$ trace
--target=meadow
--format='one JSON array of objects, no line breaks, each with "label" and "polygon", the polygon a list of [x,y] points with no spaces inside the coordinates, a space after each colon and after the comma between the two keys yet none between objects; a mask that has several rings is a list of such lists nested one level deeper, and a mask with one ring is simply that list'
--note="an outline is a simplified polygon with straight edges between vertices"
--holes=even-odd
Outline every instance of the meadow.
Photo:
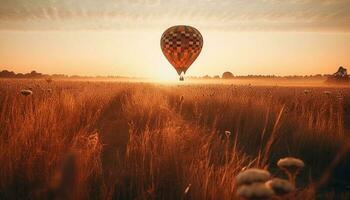
[{"label": "meadow", "polygon": [[[290,156],[302,159],[305,165],[296,180],[296,190],[284,197],[271,197],[274,199],[349,199],[350,165],[350,91],[347,87],[258,85],[233,83],[191,84],[174,84],[98,81],[71,81],[55,80],[50,83],[44,80],[2,79],[0,83],[0,199],[199,199],[238,199],[235,178],[242,170],[253,167],[269,170],[274,177],[288,178],[276,165],[279,159]],[[30,89],[33,93],[26,96],[20,93],[24,89]]]}]

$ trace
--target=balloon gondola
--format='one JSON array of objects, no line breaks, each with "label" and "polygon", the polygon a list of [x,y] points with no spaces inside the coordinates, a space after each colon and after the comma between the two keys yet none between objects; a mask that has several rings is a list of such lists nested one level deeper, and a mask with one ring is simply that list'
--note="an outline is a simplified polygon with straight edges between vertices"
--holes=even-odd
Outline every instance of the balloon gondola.
[{"label": "balloon gondola", "polygon": [[200,53],[203,45],[203,38],[200,32],[195,28],[190,26],[182,25],[177,25],[179,26],[174,26],[167,29],[163,34],[161,38],[160,45],[163,53],[167,59],[172,65],[175,69],[180,77],[180,81],[184,81],[184,75],[193,62],[194,62]]}]

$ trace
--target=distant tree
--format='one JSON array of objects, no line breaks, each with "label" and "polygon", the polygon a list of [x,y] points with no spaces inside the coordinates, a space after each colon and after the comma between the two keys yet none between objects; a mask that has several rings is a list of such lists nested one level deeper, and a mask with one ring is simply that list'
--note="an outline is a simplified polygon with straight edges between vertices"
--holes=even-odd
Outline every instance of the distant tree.
[{"label": "distant tree", "polygon": [[349,75],[347,73],[347,69],[341,66],[340,66],[337,71],[333,75],[329,76],[328,76],[326,81],[329,82],[339,83],[340,82],[345,82],[349,83],[350,81]]},{"label": "distant tree", "polygon": [[51,77],[54,78],[68,78],[68,76],[63,74],[52,74]]},{"label": "distant tree", "polygon": [[224,72],[222,75],[222,78],[225,79],[230,79],[234,78],[234,76],[231,72],[227,71],[228,72]]},{"label": "distant tree", "polygon": [[332,75],[339,78],[345,77],[348,77],[347,70],[347,69],[341,66],[337,69],[339,70]]},{"label": "distant tree", "polygon": [[42,74],[37,72],[34,70],[32,71],[28,74],[26,74],[27,77],[32,78],[37,78],[42,76]]},{"label": "distant tree", "polygon": [[17,73],[16,78],[25,78],[25,75],[22,73]]},{"label": "distant tree", "polygon": [[206,75],[201,78],[205,79],[210,79],[212,78],[208,75]]},{"label": "distant tree", "polygon": [[9,78],[14,77],[17,75],[12,71],[4,70],[0,72],[0,77]]},{"label": "distant tree", "polygon": [[220,79],[220,76],[218,75],[216,75],[212,78],[216,79]]}]

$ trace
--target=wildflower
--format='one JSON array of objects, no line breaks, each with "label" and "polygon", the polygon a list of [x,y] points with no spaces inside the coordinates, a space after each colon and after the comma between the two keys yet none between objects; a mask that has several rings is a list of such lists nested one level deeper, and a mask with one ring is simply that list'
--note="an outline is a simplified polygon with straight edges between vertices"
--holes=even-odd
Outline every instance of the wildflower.
[{"label": "wildflower", "polygon": [[225,131],[225,134],[227,138],[229,138],[231,134],[231,132],[229,131]]},{"label": "wildflower", "polygon": [[20,91],[21,94],[25,96],[31,95],[34,93],[30,90],[24,89]]},{"label": "wildflower", "polygon": [[46,79],[47,83],[51,83],[53,80],[50,78],[48,78]]},{"label": "wildflower", "polygon": [[287,180],[282,179],[278,178],[273,178],[275,179],[270,180],[264,184],[268,185],[266,186],[272,189],[276,195],[282,196],[291,192],[294,191],[295,188],[294,185]]},{"label": "wildflower", "polygon": [[281,169],[287,174],[289,179],[291,183],[295,186],[295,180],[297,175],[301,169],[305,166],[304,162],[300,159],[291,157],[285,157],[287,158],[280,159],[277,163],[278,167]]},{"label": "wildflower", "polygon": [[324,91],[323,93],[327,95],[330,95],[332,93],[329,91]]},{"label": "wildflower", "polygon": [[246,170],[245,170],[240,173],[236,176],[236,185],[239,186],[243,185],[247,185],[259,182],[265,182],[270,179],[270,174],[268,171],[260,169],[255,168],[251,168]]},{"label": "wildflower", "polygon": [[237,193],[237,195],[246,199],[250,200],[257,199],[261,200],[268,199],[272,196],[274,195],[274,191],[263,183],[254,183],[250,185],[244,185],[238,188]]},{"label": "wildflower", "polygon": [[309,90],[305,89],[304,92],[304,94],[307,94],[311,92],[311,90]]},{"label": "wildflower", "polygon": [[278,161],[277,165],[282,169],[294,170],[298,170],[304,167],[305,164],[304,163],[301,159],[296,158],[292,157],[285,157],[287,158],[283,158]]}]

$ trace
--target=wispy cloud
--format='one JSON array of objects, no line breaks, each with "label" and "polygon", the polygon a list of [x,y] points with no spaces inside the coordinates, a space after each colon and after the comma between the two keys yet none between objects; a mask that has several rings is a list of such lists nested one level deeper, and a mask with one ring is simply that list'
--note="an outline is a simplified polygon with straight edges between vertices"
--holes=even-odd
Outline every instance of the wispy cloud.
[{"label": "wispy cloud", "polygon": [[85,30],[89,29],[106,30],[112,30],[146,28],[154,28],[183,23],[197,25],[202,27],[223,30],[266,30],[297,31],[350,31],[350,0],[344,0],[107,0],[101,1],[95,0],[0,0],[0,30]]}]

